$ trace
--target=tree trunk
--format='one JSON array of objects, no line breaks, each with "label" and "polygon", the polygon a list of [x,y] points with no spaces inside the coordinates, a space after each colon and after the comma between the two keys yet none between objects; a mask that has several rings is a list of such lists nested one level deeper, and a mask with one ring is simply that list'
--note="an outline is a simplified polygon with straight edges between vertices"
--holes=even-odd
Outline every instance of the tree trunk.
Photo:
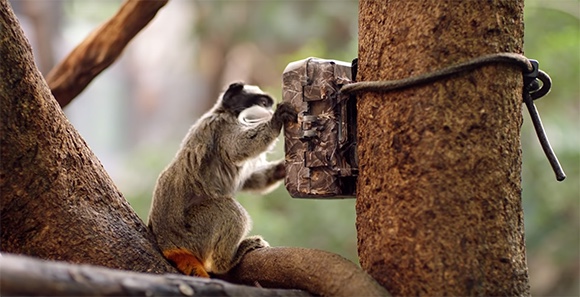
[{"label": "tree trunk", "polygon": [[[481,68],[427,85],[383,94],[367,93],[358,98],[358,132],[360,172],[356,207],[359,256],[362,267],[394,295],[414,296],[475,295],[486,296],[529,295],[529,288],[525,252],[521,195],[521,168],[520,137],[522,94],[522,71],[511,66],[498,64]],[[523,42],[523,1],[502,0],[490,1],[386,1],[360,0],[358,81],[388,80],[399,79],[432,71],[486,54],[501,52],[521,53]]]},{"label": "tree trunk", "polygon": [[2,0],[0,4],[0,100],[0,192],[2,196],[0,204],[0,224],[2,228],[0,246],[3,252],[21,253],[42,258],[92,264],[144,272],[176,272],[160,254],[149,231],[117,189],[99,161],[67,119],[34,64],[30,46],[6,1]]}]

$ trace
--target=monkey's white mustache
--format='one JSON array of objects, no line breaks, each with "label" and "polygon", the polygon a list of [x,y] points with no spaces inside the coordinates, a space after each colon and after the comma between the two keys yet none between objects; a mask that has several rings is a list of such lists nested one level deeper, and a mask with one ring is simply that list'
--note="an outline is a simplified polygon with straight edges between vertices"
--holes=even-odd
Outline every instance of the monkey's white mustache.
[{"label": "monkey's white mustache", "polygon": [[238,119],[240,123],[247,126],[251,126],[259,124],[270,120],[273,116],[273,112],[271,109],[267,109],[261,106],[255,105],[251,107],[244,110],[239,114]]}]

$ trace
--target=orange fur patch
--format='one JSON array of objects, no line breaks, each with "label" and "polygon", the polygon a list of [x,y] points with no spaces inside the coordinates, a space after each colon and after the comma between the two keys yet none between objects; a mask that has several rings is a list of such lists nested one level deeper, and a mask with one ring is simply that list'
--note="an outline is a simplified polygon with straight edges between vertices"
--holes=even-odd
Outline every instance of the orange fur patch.
[{"label": "orange fur patch", "polygon": [[181,272],[187,275],[193,275],[201,277],[210,278],[204,267],[203,263],[195,256],[189,251],[183,248],[178,248],[176,249],[171,249],[163,251],[163,255]]}]

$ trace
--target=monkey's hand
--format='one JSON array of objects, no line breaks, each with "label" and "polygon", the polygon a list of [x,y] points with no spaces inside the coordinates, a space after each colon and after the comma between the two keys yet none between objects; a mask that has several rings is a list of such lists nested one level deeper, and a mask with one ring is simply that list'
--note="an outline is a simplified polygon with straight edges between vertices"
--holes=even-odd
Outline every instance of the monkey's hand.
[{"label": "monkey's hand", "polygon": [[297,112],[295,108],[288,102],[283,102],[278,104],[273,117],[272,121],[276,128],[281,128],[284,124],[297,122]]},{"label": "monkey's hand", "polygon": [[252,173],[243,183],[242,190],[245,191],[257,192],[262,194],[266,194],[274,189],[278,186],[278,182],[284,178],[285,178],[285,167],[284,160],[280,160],[280,161],[273,163],[268,164],[268,166],[262,168]]},{"label": "monkey's hand", "polygon": [[229,133],[221,133],[220,137],[223,142],[227,143],[229,158],[238,165],[251,158],[256,157],[269,150],[278,136],[284,124],[297,121],[297,113],[293,106],[288,103],[280,103],[270,120],[266,122],[260,123],[257,126],[248,128],[246,127],[234,129],[229,129]]},{"label": "monkey's hand", "polygon": [[278,180],[285,178],[286,174],[285,166],[285,162],[286,161],[282,160],[275,164],[273,174],[272,172],[273,179]]}]

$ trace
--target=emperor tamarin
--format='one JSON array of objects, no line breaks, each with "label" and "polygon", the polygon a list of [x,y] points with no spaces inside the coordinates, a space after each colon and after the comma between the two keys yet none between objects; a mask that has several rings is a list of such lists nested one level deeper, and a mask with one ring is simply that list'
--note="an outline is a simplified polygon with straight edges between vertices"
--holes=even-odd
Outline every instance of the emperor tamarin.
[{"label": "emperor tamarin", "polygon": [[234,197],[238,189],[263,192],[275,187],[285,174],[283,161],[267,162],[264,155],[271,148],[285,123],[296,121],[297,113],[291,105],[284,103],[278,104],[275,112],[272,111],[273,99],[257,87],[233,82],[220,97],[214,107],[200,118],[190,129],[174,159],[160,175],[155,188],[148,224],[166,258],[183,274],[209,277],[208,272],[219,274],[225,273],[238,263],[246,252],[269,244],[259,236],[246,237],[251,227],[250,216]]}]

